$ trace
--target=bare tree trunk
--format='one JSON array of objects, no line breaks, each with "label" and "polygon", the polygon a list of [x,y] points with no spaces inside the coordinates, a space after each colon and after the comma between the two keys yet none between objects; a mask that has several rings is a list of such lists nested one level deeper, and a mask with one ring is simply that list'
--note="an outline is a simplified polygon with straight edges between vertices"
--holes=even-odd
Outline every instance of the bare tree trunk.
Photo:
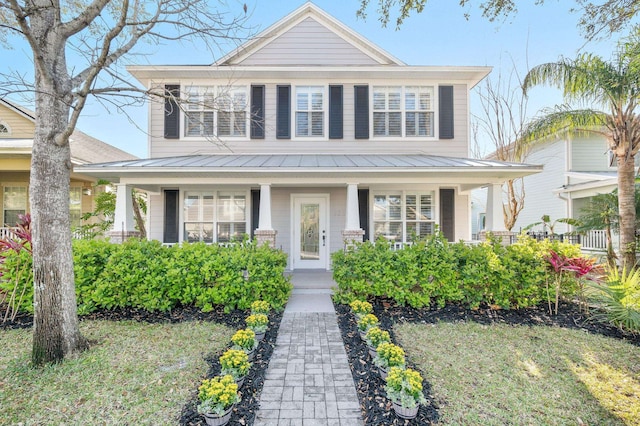
[{"label": "bare tree trunk", "polygon": [[132,204],[134,216],[140,235],[140,238],[144,240],[147,238],[146,231],[145,223],[141,213],[140,205],[138,201],[137,196],[135,189],[132,189]]},{"label": "bare tree trunk", "polygon": [[630,268],[635,266],[636,262],[636,249],[635,226],[636,221],[635,202],[635,174],[634,156],[617,156],[618,182],[618,201],[620,221],[620,245],[621,257],[624,267]]},{"label": "bare tree trunk", "polygon": [[30,178],[30,203],[32,222],[34,293],[34,317],[32,361],[35,365],[62,361],[68,354],[87,348],[87,341],[80,334],[78,324],[71,241],[69,202],[69,184],[72,165],[68,140],[69,128],[69,109],[72,98],[66,66],[64,44],[55,29],[55,10],[44,6],[34,13],[31,21],[34,35],[34,43],[38,43],[42,56],[35,70],[36,92],[36,116]]}]

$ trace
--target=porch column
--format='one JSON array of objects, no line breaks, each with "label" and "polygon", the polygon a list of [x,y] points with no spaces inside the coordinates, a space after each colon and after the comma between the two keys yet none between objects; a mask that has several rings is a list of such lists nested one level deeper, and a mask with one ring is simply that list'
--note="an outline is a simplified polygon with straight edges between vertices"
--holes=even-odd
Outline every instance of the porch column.
[{"label": "porch column", "polygon": [[509,244],[510,240],[511,232],[507,231],[504,225],[503,206],[502,184],[492,184],[488,186],[487,194],[486,213],[486,230],[480,233],[479,236],[481,240],[486,240],[486,232],[490,232],[496,237],[500,238],[503,244]]},{"label": "porch column", "polygon": [[260,184],[260,203],[259,210],[258,227],[255,232],[255,236],[259,245],[267,244],[272,247],[275,247],[277,231],[273,229],[271,215],[271,197],[270,184]]},{"label": "porch column", "polygon": [[108,234],[112,243],[121,243],[130,238],[136,238],[140,236],[140,232],[135,229],[135,223],[133,211],[132,188],[131,186],[124,184],[116,184],[116,203],[114,215],[114,221],[112,230]]},{"label": "porch column", "polygon": [[342,232],[343,239],[345,246],[351,245],[357,242],[363,242],[364,230],[361,229],[360,224],[359,202],[358,197],[358,187],[356,183],[347,183],[346,212],[345,227]]}]

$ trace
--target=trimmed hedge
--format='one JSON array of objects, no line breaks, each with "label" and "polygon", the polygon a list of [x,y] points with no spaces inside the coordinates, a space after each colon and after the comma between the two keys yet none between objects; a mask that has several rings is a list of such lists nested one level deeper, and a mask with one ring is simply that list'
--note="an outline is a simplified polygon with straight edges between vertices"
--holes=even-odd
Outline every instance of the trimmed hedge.
[{"label": "trimmed hedge", "polygon": [[[254,300],[266,300],[276,309],[282,308],[288,299],[293,286],[283,274],[287,262],[285,253],[251,242],[225,247],[200,243],[166,247],[155,241],[130,240],[122,244],[112,244],[106,241],[94,240],[77,240],[73,246],[76,289],[79,314],[86,314],[99,309],[109,309],[129,307],[155,311],[167,311],[179,305],[195,305],[206,311],[212,310],[214,305],[223,305],[227,311],[235,309],[247,309]],[[23,301],[21,310],[33,312],[32,278],[29,272],[20,278],[30,280],[29,295]],[[12,270],[7,269],[0,284],[3,290],[12,290],[16,277]]]},{"label": "trimmed hedge", "polygon": [[[397,303],[418,308],[434,304],[441,307],[450,302],[462,303],[475,309],[483,303],[507,309],[531,306],[547,299],[547,279],[553,279],[549,276],[545,257],[551,250],[568,257],[580,256],[579,246],[555,241],[537,241],[523,235],[516,244],[504,247],[494,239],[477,245],[467,245],[463,243],[449,244],[440,232],[400,250],[393,251],[387,241],[366,242],[346,251],[339,251],[332,255],[334,275],[338,288],[335,297],[338,302],[347,303],[355,299],[364,299],[370,296],[392,297]],[[562,289],[565,295],[574,294],[577,289],[575,280],[565,273]]]}]

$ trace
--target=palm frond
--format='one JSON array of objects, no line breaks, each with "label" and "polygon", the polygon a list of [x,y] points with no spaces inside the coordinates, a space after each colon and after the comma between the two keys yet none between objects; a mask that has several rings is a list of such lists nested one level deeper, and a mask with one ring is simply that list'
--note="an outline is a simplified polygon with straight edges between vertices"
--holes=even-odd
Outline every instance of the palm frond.
[{"label": "palm frond", "polygon": [[526,142],[530,142],[542,140],[554,135],[558,135],[564,131],[572,131],[578,133],[596,133],[606,136],[608,133],[601,129],[607,124],[607,114],[597,110],[587,109],[572,110],[565,106],[556,106],[555,108],[544,110],[541,117],[534,119],[528,123],[521,136],[522,140]]}]

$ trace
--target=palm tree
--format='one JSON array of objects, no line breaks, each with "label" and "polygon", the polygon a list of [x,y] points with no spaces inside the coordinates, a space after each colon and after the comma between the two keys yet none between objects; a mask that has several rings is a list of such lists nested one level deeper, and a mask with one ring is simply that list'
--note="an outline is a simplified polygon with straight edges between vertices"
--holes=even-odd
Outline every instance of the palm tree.
[{"label": "palm tree", "polygon": [[[635,201],[635,174],[634,158],[640,148],[640,119],[636,111],[638,98],[640,91],[640,30],[635,35],[618,44],[613,61],[607,62],[598,56],[590,54],[583,54],[572,60],[562,59],[557,62],[538,65],[530,70],[523,82],[525,93],[534,86],[546,84],[562,89],[566,105],[557,107],[542,117],[533,121],[525,131],[525,140],[532,141],[541,139],[563,131],[570,131],[599,134],[605,137],[616,160],[618,184],[618,205],[620,221],[620,235],[621,257],[624,265],[631,268],[636,262],[636,250],[635,227],[636,220]],[[595,105],[595,108],[573,109],[568,106],[572,103]]]}]

